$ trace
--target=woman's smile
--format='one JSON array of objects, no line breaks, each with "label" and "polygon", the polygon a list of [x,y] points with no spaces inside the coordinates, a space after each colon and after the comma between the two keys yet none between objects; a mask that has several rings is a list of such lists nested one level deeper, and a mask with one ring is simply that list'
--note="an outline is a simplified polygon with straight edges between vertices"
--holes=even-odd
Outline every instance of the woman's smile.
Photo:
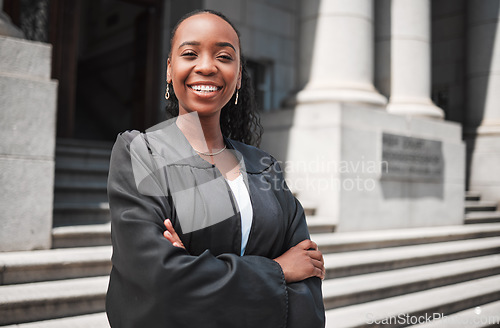
[{"label": "woman's smile", "polygon": [[210,98],[216,96],[222,89],[222,87],[220,86],[209,84],[199,83],[196,83],[192,84],[188,84],[188,88],[193,91],[193,93],[200,97],[206,98]]}]

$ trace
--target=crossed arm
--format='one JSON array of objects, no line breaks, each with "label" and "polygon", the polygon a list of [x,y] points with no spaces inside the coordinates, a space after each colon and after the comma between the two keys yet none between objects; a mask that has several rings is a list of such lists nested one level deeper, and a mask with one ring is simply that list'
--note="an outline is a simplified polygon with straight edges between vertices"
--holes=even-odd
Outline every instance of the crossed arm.
[{"label": "crossed arm", "polygon": [[[324,280],[325,274],[324,262],[322,254],[318,249],[318,245],[311,240],[307,239],[294,246],[280,256],[274,259],[281,267],[287,283],[297,282],[312,277],[317,277]],[[185,249],[185,248],[180,238],[176,232],[170,220],[166,219],[164,222],[166,229],[163,235],[174,246]]]}]

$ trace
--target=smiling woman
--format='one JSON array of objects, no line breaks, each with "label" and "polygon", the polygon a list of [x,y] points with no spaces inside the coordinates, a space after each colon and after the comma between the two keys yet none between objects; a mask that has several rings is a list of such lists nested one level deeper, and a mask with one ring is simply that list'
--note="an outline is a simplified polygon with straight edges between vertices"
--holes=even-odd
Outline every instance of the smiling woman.
[{"label": "smiling woman", "polygon": [[239,41],[237,33],[226,21],[215,15],[208,13],[188,17],[177,28],[172,39],[172,48],[167,64],[167,83],[171,83],[179,101],[179,115],[195,111],[201,116],[211,116],[218,119],[221,110],[237,92],[241,87],[241,67]]},{"label": "smiling woman", "polygon": [[[226,103],[220,113],[220,124],[223,135],[236,140],[249,144],[258,146],[260,140],[262,127],[259,123],[252,84],[246,68],[245,61],[240,49],[239,34],[232,24],[219,13],[207,10],[192,12],[183,17],[172,30],[171,44],[168,62],[170,63],[175,50],[174,43],[177,36],[177,31],[184,20],[201,13],[209,13],[222,19],[223,23],[230,26],[232,32],[236,34],[237,39],[231,42],[217,41],[215,45],[221,48],[228,47],[238,56],[228,54],[220,56],[220,60],[228,60],[234,63],[239,61],[240,76],[238,83],[238,89],[234,94],[232,100]],[[173,81],[167,78],[170,96],[167,103],[167,110],[171,116],[176,117],[180,110],[175,87],[169,87]],[[186,46],[190,44],[192,46],[200,46],[202,42],[190,40],[188,35],[188,39],[178,43],[178,47],[182,45]]]},{"label": "smiling woman", "polygon": [[324,278],[323,257],[316,244],[310,240],[302,206],[287,188],[279,164],[272,156],[257,148],[246,144],[257,141],[260,133],[249,81],[241,54],[239,35],[233,25],[220,13],[205,10],[188,14],[174,28],[171,41],[171,52],[168,59],[166,97],[177,116],[144,132],[128,131],[119,135],[113,149],[109,173],[108,192],[112,221],[113,265],[107,297],[107,313],[111,327],[214,327],[261,327],[315,328],[324,327],[325,320],[320,281]]}]

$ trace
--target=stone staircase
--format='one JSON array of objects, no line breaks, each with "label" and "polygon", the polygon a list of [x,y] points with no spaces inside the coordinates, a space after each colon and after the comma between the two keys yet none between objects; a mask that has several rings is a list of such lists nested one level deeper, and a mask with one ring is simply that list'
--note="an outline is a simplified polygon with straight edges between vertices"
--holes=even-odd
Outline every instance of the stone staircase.
[{"label": "stone staircase", "polygon": [[500,211],[497,210],[497,203],[489,201],[481,201],[479,193],[473,192],[467,192],[466,195],[465,212],[466,210],[465,219],[465,224],[483,223],[487,223],[500,222]]},{"label": "stone staircase", "polygon": [[66,140],[58,140],[56,148],[56,158],[54,196],[54,206],[53,223],[55,227],[69,225],[92,224],[109,222],[109,207],[107,199],[107,191],[106,187],[112,143],[105,142]]},{"label": "stone staircase", "polygon": [[[500,224],[493,214],[497,207],[490,203],[482,202],[477,194],[468,193],[465,223],[478,223],[458,226],[347,233],[334,233],[335,226],[328,219],[314,216],[314,204],[303,203],[312,236],[324,253],[327,276],[323,285],[324,300],[327,311],[327,327],[399,327],[416,325],[417,316],[443,314],[448,318],[421,325],[432,327],[498,327],[498,324],[459,325],[479,318],[500,317]],[[78,144],[66,141],[58,144],[56,168],[55,208],[54,212],[53,249],[40,251],[0,253],[0,326],[27,328],[109,327],[104,310],[105,295],[111,263],[110,229],[106,200],[101,197],[107,169],[106,158],[109,158],[109,145]],[[382,320],[400,315],[405,322],[387,322]],[[481,218],[477,219],[481,211],[490,211]],[[469,219],[472,213],[478,215],[473,219]]]},{"label": "stone staircase", "polygon": [[56,174],[54,190],[54,205],[52,239],[52,249],[36,251],[0,253],[0,326],[9,325],[13,327],[107,327],[107,320],[104,312],[105,296],[111,264],[110,259],[112,251],[110,244],[109,206],[107,201],[106,186],[112,143],[68,140],[58,140],[56,148]]},{"label": "stone staircase", "polygon": [[[339,239],[342,248],[348,250],[325,254],[328,279],[324,283],[324,297],[327,310],[328,327],[369,327],[368,323],[402,315],[407,315],[414,318],[426,314],[432,316],[437,313],[452,317],[453,313],[500,300],[500,241],[498,224],[483,224],[479,226],[463,226],[364,233],[342,234]],[[383,327],[401,327],[413,325],[412,320],[400,323],[384,324]],[[315,238],[319,244],[323,245],[323,239],[328,237]],[[360,245],[361,239],[367,247]],[[351,237],[353,245],[349,247]],[[470,314],[475,315],[472,309]]]}]

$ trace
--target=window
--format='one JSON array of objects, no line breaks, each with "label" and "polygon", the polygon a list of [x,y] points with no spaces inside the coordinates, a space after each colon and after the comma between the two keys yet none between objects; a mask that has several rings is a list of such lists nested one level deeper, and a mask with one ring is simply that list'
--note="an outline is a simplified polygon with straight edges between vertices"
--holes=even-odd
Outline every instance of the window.
[{"label": "window", "polygon": [[272,83],[273,77],[272,70],[273,66],[271,61],[259,61],[247,60],[247,68],[252,80],[253,86],[255,93],[257,105],[258,108],[263,111],[268,111],[272,108],[273,104],[273,92]]}]

